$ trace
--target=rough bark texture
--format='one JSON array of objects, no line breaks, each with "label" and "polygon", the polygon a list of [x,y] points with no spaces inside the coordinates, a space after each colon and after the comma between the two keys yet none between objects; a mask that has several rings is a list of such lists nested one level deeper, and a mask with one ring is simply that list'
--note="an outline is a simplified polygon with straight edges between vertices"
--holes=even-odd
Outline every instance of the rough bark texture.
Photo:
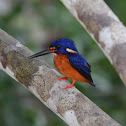
[{"label": "rough bark texture", "polygon": [[65,121],[68,125],[73,126],[121,126],[116,122],[104,112],[93,103],[85,96],[75,88],[64,90],[60,89],[66,86],[70,85],[68,81],[62,80],[64,81],[57,81],[56,79],[61,76],[44,61],[39,58],[34,59],[30,61],[27,57],[31,55],[32,53],[30,50],[21,44],[16,40],[3,31],[1,29],[0,31],[0,68],[13,78],[24,86],[29,90],[42,102],[55,113]]},{"label": "rough bark texture", "polygon": [[114,14],[111,10],[105,3],[103,0],[61,0],[63,3],[76,18],[81,24],[89,33],[96,42],[101,48],[105,54],[108,58],[111,63],[115,68],[120,77],[126,86],[126,29],[116,16]]}]

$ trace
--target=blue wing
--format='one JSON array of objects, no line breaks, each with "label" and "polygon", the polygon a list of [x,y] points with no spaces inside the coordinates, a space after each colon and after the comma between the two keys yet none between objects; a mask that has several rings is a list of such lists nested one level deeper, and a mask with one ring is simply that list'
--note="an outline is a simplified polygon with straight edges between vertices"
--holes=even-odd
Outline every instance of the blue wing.
[{"label": "blue wing", "polygon": [[85,58],[83,57],[78,53],[73,53],[75,54],[68,54],[68,57],[69,61],[73,68],[74,68],[82,75],[91,82],[91,83],[94,87],[94,84],[90,74],[91,70],[89,69],[91,68],[89,64],[87,62]]}]

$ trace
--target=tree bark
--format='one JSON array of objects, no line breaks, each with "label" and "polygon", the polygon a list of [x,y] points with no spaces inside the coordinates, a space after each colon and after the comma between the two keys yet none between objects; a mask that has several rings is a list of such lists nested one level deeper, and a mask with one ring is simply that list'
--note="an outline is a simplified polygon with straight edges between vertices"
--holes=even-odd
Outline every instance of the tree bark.
[{"label": "tree bark", "polygon": [[61,1],[75,17],[86,30],[88,31],[92,38],[93,38],[103,51],[109,60],[116,70],[126,87],[126,29],[116,16],[111,10],[105,3],[103,0],[61,0]]},{"label": "tree bark", "polygon": [[102,126],[100,125],[107,126],[120,126],[120,125],[104,112],[88,99],[88,98],[75,88],[64,90],[60,89],[71,84],[67,81],[66,80],[58,81],[57,82],[57,78],[61,76],[61,75],[52,68],[44,61],[39,58],[34,59],[30,60],[27,57],[33,54],[29,49],[21,44],[21,43],[10,36],[7,33],[0,29],[0,69],[7,73],[9,75],[18,82],[20,83],[33,93],[35,96],[49,108],[62,119],[69,125],[72,126]]}]

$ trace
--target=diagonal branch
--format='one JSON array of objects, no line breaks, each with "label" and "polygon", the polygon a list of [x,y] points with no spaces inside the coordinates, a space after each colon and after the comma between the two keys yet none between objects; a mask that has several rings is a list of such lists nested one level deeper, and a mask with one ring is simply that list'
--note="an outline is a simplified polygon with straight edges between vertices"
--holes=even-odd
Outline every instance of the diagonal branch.
[{"label": "diagonal branch", "polygon": [[88,31],[92,38],[93,38],[103,51],[109,60],[116,70],[120,77],[126,86],[126,29],[116,16],[114,14],[111,10],[105,3],[103,0],[61,0],[61,1],[75,17],[86,30]]},{"label": "diagonal branch", "polygon": [[69,85],[69,82],[64,80],[62,81],[56,81],[56,80],[60,75],[53,69],[44,61],[38,58],[33,60],[29,60],[27,57],[32,54],[32,52],[18,41],[16,40],[0,29],[0,69],[7,73],[9,75],[18,82],[20,83],[33,93],[35,96],[49,108],[62,119],[69,125],[72,126],[96,126],[100,125],[109,126],[120,126],[120,125],[104,112],[88,99],[88,98],[75,88],[64,90],[60,89],[62,88]]}]

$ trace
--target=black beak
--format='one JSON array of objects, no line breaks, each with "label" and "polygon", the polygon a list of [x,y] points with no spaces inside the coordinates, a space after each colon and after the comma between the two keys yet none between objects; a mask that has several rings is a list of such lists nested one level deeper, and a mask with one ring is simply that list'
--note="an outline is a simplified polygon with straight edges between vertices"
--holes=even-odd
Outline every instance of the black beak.
[{"label": "black beak", "polygon": [[56,50],[52,50],[48,49],[49,50],[45,50],[37,53],[28,57],[30,59],[41,56],[52,53],[56,52],[54,51]]}]

